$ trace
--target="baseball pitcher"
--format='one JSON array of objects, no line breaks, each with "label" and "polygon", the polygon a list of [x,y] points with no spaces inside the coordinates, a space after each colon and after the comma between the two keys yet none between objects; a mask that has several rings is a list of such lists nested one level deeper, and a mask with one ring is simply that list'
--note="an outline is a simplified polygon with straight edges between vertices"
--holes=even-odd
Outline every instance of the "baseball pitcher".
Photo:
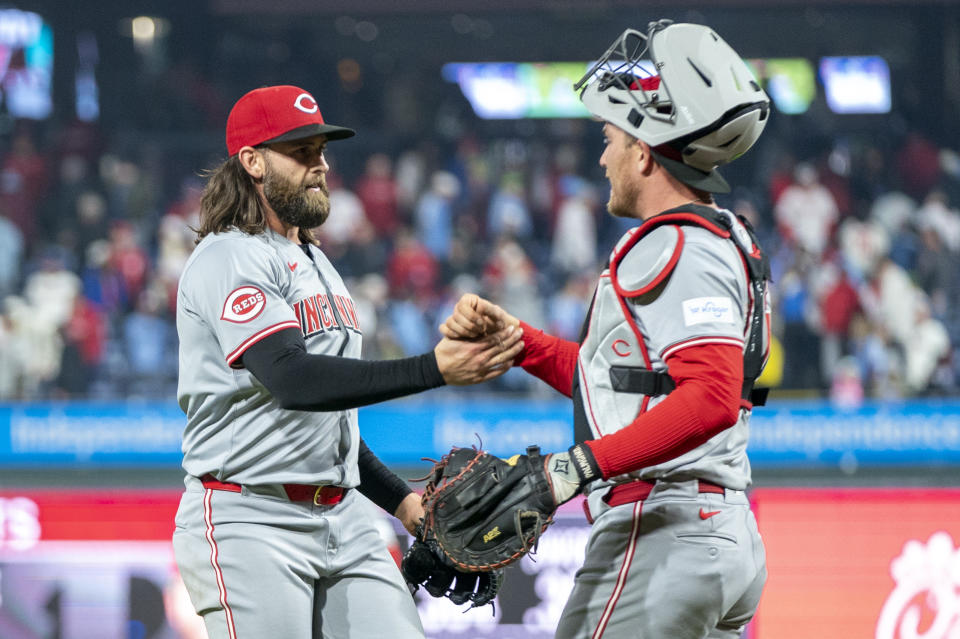
[{"label": "baseball pitcher", "polygon": [[[285,85],[260,88],[245,94],[231,110],[225,131],[229,158],[211,174],[202,199],[198,243],[182,274],[177,298],[177,324],[180,342],[178,400],[187,417],[183,440],[185,484],[173,539],[176,559],[187,590],[212,639],[282,637],[286,639],[423,638],[423,632],[410,591],[359,499],[358,491],[395,516],[413,533],[424,514],[419,497],[366,447],[358,432],[357,407],[449,384],[471,384],[497,377],[522,347],[521,332],[510,327],[477,342],[442,340],[431,353],[390,361],[361,361],[362,331],[352,296],[310,233],[330,214],[324,151],[328,142],[354,136],[353,130],[325,123],[313,95],[299,87]],[[499,584],[496,574],[468,575],[438,562],[429,564],[435,593],[479,604],[491,601]]]}]

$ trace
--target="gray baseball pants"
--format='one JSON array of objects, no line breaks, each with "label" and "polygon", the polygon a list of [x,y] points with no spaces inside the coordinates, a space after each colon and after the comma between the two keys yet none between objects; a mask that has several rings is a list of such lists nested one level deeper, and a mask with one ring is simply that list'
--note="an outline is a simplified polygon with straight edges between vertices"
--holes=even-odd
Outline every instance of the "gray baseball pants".
[{"label": "gray baseball pants", "polygon": [[576,575],[574,588],[564,609],[555,636],[561,639],[736,639],[756,611],[766,577],[765,550],[745,492],[727,489],[721,494],[699,492],[695,481],[670,483],[658,482],[646,500],[610,507],[601,501],[602,490],[589,495],[588,503],[594,522],[585,552],[585,562]]},{"label": "gray baseball pants", "polygon": [[291,502],[279,487],[245,488],[239,493],[204,488],[200,481],[188,476],[176,519],[173,543],[177,563],[194,608],[203,616],[210,639],[261,639],[274,636],[286,639],[423,639],[424,634],[412,596],[355,490],[348,491],[339,504],[319,507],[309,502]]}]

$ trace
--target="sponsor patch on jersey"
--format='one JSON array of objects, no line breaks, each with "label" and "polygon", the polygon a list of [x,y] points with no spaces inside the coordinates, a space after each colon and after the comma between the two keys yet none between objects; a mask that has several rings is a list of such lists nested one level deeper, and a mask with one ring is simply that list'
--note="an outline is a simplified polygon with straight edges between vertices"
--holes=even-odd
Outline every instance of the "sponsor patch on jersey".
[{"label": "sponsor patch on jersey", "polygon": [[257,317],[264,309],[266,302],[266,297],[260,289],[252,286],[243,286],[236,289],[229,294],[224,304],[221,319],[232,322],[239,323],[247,322]]},{"label": "sponsor patch on jersey", "polygon": [[728,297],[700,297],[682,301],[682,306],[685,326],[691,326],[704,323],[734,323],[733,300]]}]

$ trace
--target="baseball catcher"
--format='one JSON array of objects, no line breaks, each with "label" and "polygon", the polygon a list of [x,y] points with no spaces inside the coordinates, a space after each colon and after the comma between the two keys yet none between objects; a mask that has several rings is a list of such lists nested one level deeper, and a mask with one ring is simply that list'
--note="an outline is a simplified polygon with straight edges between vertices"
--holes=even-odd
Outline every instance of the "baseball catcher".
[{"label": "baseball catcher", "polygon": [[577,445],[565,452],[542,456],[538,446],[530,446],[525,454],[504,460],[477,448],[454,448],[433,466],[422,499],[426,516],[415,541],[404,557],[402,571],[414,592],[420,584],[434,597],[446,596],[458,604],[472,601],[474,607],[490,602],[502,583],[502,568],[536,550],[540,536],[552,522],[556,508],[577,494],[583,485],[600,476],[589,447]]},{"label": "baseball catcher", "polygon": [[[591,525],[584,561],[556,627],[555,639],[663,637],[693,639],[735,639],[756,612],[767,575],[763,543],[745,491],[752,485],[747,449],[753,407],[764,403],[764,393],[754,385],[768,357],[770,332],[769,265],[749,222],[717,204],[712,194],[731,191],[718,169],[749,151],[770,119],[769,99],[739,55],[709,26],[662,21],[625,31],[575,86],[585,107],[602,122],[603,150],[599,162],[611,184],[607,212],[637,223],[618,240],[601,272],[577,342],[543,333],[489,300],[470,294],[462,296],[440,331],[454,340],[484,337],[487,325],[512,326],[524,332],[523,350],[512,362],[572,399],[574,447],[567,455],[546,456],[546,467],[528,455],[511,469],[496,469],[497,480],[478,482],[480,490],[437,502],[432,515],[443,552],[450,552],[442,528],[449,526],[468,564],[482,566],[481,550],[511,536],[522,539],[521,552],[537,540],[534,530],[587,479],[585,513]],[[540,520],[525,514],[545,501],[548,507]],[[531,488],[547,481],[553,503]],[[506,548],[490,561],[507,561],[515,552]],[[514,471],[529,477],[511,482]]]}]

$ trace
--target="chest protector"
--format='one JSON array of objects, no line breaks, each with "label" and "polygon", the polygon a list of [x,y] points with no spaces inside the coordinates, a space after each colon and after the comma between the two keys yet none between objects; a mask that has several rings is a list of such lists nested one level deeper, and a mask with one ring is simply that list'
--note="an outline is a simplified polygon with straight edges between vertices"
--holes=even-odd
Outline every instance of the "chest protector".
[{"label": "chest protector", "polygon": [[[744,261],[750,302],[747,319],[747,337],[744,345],[742,397],[753,405],[764,405],[769,389],[753,387],[765,364],[766,351],[764,343],[767,285],[770,278],[769,262],[760,249],[753,228],[745,218],[737,216],[740,224],[734,223],[732,214],[708,207],[688,205],[666,211],[646,221],[615,250],[609,264],[611,279],[615,279],[615,274],[621,260],[637,242],[654,230],[664,225],[697,226],[732,242]],[[616,392],[652,397],[669,394],[675,387],[674,381],[667,372],[611,365],[609,370],[611,389]],[[585,410],[581,389],[581,371],[579,365],[573,380],[572,397],[574,404],[574,428],[576,441],[581,442],[594,438]],[[582,345],[591,327],[597,301],[596,292],[582,328],[579,341]],[[636,329],[636,323],[628,310],[628,301],[616,286],[626,322]],[[647,400],[641,403],[645,410]]]}]

